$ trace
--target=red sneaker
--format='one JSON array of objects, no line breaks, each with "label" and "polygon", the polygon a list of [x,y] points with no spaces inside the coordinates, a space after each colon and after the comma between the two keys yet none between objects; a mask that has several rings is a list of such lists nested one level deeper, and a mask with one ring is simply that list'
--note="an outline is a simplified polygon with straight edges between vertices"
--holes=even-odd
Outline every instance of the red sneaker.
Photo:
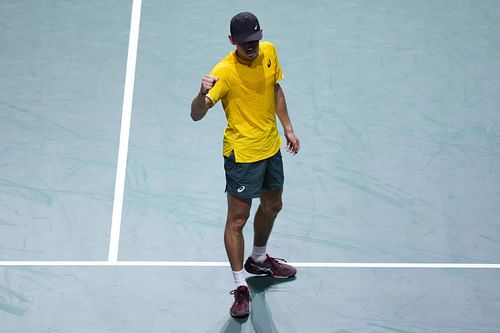
[{"label": "red sneaker", "polygon": [[249,292],[248,287],[244,286],[240,286],[236,289],[230,292],[230,294],[234,295],[234,302],[230,309],[230,313],[232,317],[239,318],[243,318],[248,316],[249,314],[250,300],[250,296]]},{"label": "red sneaker", "polygon": [[274,278],[282,279],[289,278],[295,276],[297,272],[296,268],[290,265],[286,264],[284,259],[273,258],[266,254],[266,260],[261,263],[254,261],[250,256],[246,261],[244,267],[247,272],[251,274],[261,275],[265,274]]}]

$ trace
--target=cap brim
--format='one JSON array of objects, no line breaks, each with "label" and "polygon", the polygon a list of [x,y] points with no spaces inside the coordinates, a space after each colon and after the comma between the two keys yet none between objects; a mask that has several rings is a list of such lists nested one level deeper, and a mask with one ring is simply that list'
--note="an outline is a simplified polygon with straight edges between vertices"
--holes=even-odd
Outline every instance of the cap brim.
[{"label": "cap brim", "polygon": [[233,41],[237,44],[242,44],[253,41],[261,40],[262,38],[262,30],[260,30],[250,34],[244,35],[240,35],[232,36]]}]

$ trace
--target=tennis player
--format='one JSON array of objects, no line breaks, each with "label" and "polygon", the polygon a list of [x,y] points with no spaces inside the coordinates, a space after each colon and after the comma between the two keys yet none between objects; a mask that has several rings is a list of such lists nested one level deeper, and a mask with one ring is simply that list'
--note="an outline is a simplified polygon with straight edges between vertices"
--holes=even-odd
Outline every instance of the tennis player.
[{"label": "tennis player", "polygon": [[[234,295],[234,302],[230,309],[230,314],[234,317],[241,318],[249,315],[250,307],[250,297],[244,269],[251,274],[260,274],[282,279],[293,277],[296,273],[296,268],[268,255],[266,249],[267,243],[275,220],[282,207],[282,195],[284,180],[282,157],[280,149],[282,143],[277,127],[276,114],[280,120],[286,140],[285,150],[292,154],[298,154],[300,147],[299,140],[294,131],[287,109],[284,93],[279,83],[283,76],[276,50],[272,42],[262,41],[262,32],[257,16],[248,12],[243,12],[236,15],[231,19],[229,41],[235,46],[235,50],[226,55],[202,80],[200,90],[191,105],[191,116],[194,121],[202,119],[210,108],[221,100],[227,119],[227,126],[224,131],[223,150],[228,209],[224,235],[224,241],[227,254],[233,274],[236,288],[230,293]],[[254,218],[254,230],[253,251],[244,264],[244,240],[242,231],[249,217],[253,198],[260,198],[260,204]]]}]

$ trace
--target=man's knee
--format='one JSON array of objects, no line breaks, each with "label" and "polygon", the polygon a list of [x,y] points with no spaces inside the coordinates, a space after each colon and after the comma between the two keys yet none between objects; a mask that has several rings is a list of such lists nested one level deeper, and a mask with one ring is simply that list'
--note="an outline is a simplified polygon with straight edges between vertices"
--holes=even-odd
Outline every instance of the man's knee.
[{"label": "man's knee", "polygon": [[276,216],[281,210],[283,205],[282,202],[281,198],[278,199],[270,201],[261,202],[261,208],[264,214],[270,216]]},{"label": "man's knee", "polygon": [[245,225],[249,217],[249,212],[236,212],[238,213],[233,213],[228,215],[227,221],[226,223],[226,227],[235,231],[240,231]]},{"label": "man's knee", "polygon": [[228,193],[228,212],[226,224],[226,229],[228,228],[237,231],[241,230],[245,225],[250,215],[251,199],[243,199],[234,197]]}]

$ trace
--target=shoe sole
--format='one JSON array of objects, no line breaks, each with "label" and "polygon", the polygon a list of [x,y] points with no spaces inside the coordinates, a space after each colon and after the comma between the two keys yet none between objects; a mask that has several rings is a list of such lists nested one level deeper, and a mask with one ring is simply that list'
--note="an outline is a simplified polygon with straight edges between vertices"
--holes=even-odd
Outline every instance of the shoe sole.
[{"label": "shoe sole", "polygon": [[296,274],[288,276],[275,275],[266,273],[256,273],[248,271],[247,271],[249,274],[261,276],[267,276],[276,279],[287,279],[292,278],[296,276]]},{"label": "shoe sole", "polygon": [[292,275],[288,276],[286,276],[276,275],[269,272],[263,271],[253,271],[249,269],[248,270],[246,266],[245,269],[248,273],[255,275],[258,275],[263,276],[263,275],[271,277],[277,279],[286,279],[294,277],[296,274],[296,273]]},{"label": "shoe sole", "polygon": [[231,316],[232,317],[236,319],[240,319],[247,318],[249,315],[249,313],[248,313],[244,315],[236,315],[230,314]]}]

